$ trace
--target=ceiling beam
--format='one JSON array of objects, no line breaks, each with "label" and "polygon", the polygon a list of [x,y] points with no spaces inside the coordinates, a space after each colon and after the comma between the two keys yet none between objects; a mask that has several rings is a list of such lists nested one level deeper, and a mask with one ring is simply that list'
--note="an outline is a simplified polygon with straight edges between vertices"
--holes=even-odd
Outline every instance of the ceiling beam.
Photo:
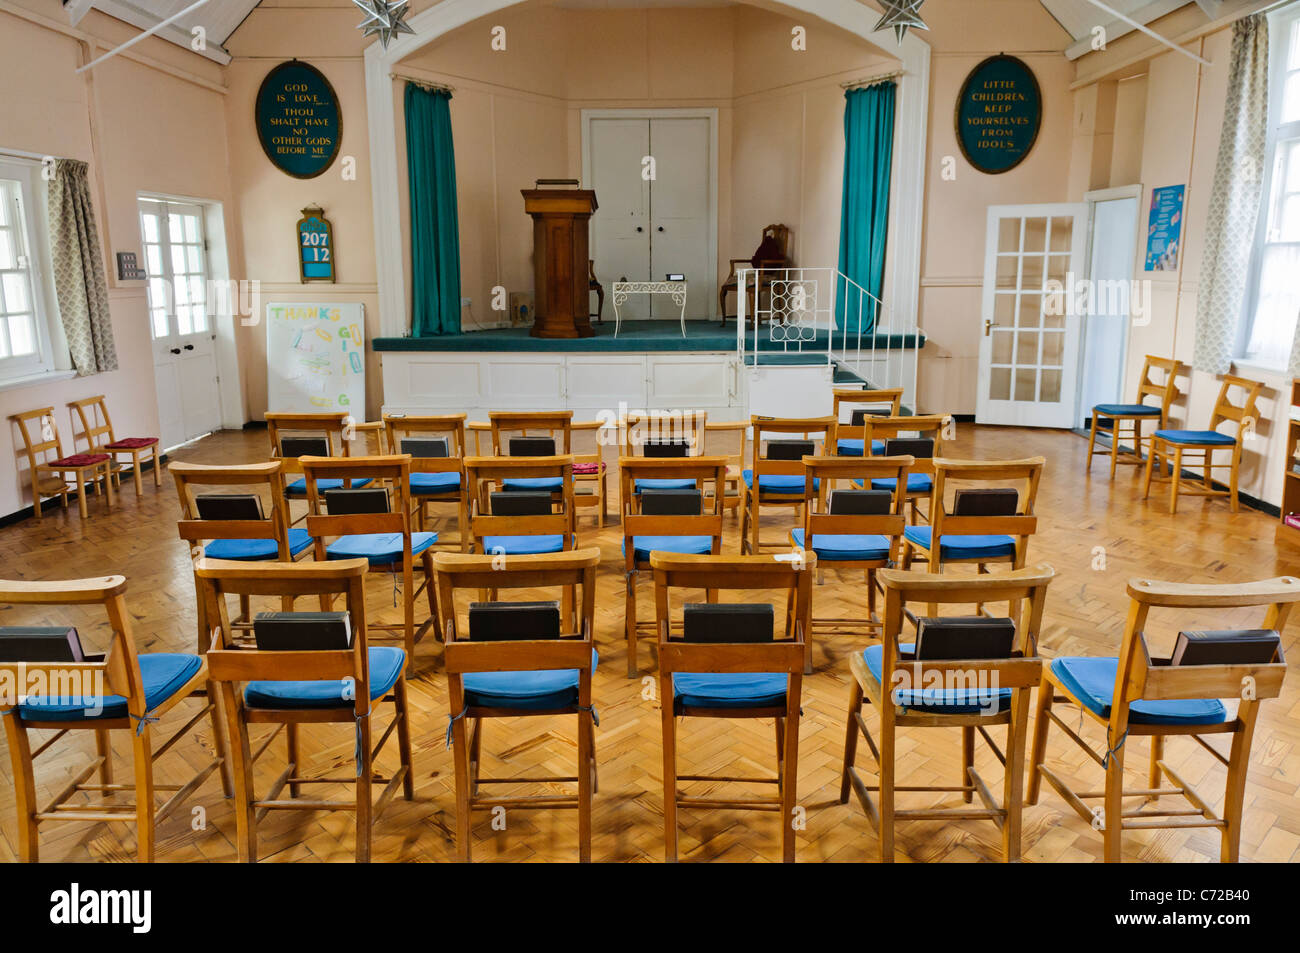
[{"label": "ceiling beam", "polygon": [[[1141,24],[1146,25],[1188,4],[1191,0],[1154,0],[1128,14],[1131,19]],[[1135,31],[1135,27],[1121,20],[1114,20],[1101,26],[1105,29],[1105,38],[1108,43]],[[1093,51],[1091,30],[1089,35],[1071,44],[1064,52],[1069,60],[1076,60]]]},{"label": "ceiling beam", "polygon": [[1194,0],[1209,19],[1216,19],[1220,14],[1225,0]]}]

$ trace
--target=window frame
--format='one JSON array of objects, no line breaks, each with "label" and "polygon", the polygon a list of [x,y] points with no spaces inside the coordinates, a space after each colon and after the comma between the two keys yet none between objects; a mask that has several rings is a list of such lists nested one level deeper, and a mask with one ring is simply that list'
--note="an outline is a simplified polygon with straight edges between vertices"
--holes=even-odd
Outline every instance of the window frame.
[{"label": "window frame", "polygon": [[[17,229],[24,244],[22,251],[27,259],[36,346],[36,353],[0,358],[0,386],[18,383],[58,371],[55,359],[55,342],[61,339],[52,325],[58,313],[49,293],[46,263],[46,247],[48,236],[48,222],[45,203],[41,201],[37,187],[40,164],[35,160],[27,160],[0,153],[0,179],[17,183]],[[0,200],[8,199],[0,192]]]}]

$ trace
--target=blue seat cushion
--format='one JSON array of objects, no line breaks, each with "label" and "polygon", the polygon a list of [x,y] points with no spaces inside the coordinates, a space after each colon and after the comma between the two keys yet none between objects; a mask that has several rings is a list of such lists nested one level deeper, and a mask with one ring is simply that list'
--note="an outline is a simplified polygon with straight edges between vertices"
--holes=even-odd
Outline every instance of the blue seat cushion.
[{"label": "blue seat cushion", "polygon": [[1233,446],[1236,442],[1234,437],[1214,431],[1206,430],[1156,430],[1154,435],[1170,443],[1181,444],[1224,446]]},{"label": "blue seat cushion", "polygon": [[787,677],[784,673],[684,673],[673,673],[674,699],[676,707],[723,708],[762,708],[786,705]]},{"label": "blue seat cushion", "polygon": [[[326,547],[327,559],[367,558],[372,565],[384,565],[401,561],[403,553],[403,537],[401,533],[350,534],[342,537]],[[437,532],[412,532],[411,537],[411,550],[414,558],[438,540]]]},{"label": "blue seat cushion", "polygon": [[1113,416],[1146,417],[1159,417],[1161,413],[1160,407],[1142,404],[1099,404],[1094,407],[1094,412]]},{"label": "blue seat cushion", "polygon": [[[946,535],[941,540],[941,558],[950,559],[989,559],[1014,556],[1015,550],[1015,539],[1007,535],[978,535]],[[931,550],[931,526],[907,526],[904,531],[904,538],[914,544]]]},{"label": "blue seat cushion", "polygon": [[483,538],[483,552],[492,555],[524,555],[560,552],[564,549],[563,534],[548,535],[488,536]]},{"label": "blue seat cushion", "polygon": [[[651,551],[656,551],[683,554],[708,554],[712,552],[712,536],[633,536],[634,552],[634,559],[639,562],[649,561]],[[622,549],[624,557],[626,554],[626,537]]]},{"label": "blue seat cushion", "polygon": [[542,490],[554,492],[560,491],[563,486],[563,478],[556,477],[554,478],[522,478],[503,480],[503,487],[504,491],[538,491]]},{"label": "blue seat cushion", "polygon": [[[1103,718],[1109,718],[1118,666],[1118,658],[1072,657],[1059,657],[1051,662],[1052,670],[1064,688],[1083,706]],[[1227,717],[1226,709],[1219,699],[1174,699],[1153,701],[1135,700],[1130,704],[1130,721],[1135,724],[1168,725],[1210,725],[1223,723]]]},{"label": "blue seat cushion", "polygon": [[[20,718],[36,721],[75,721],[125,718],[128,714],[128,701],[123,695],[106,696],[30,697],[19,705]],[[202,662],[198,655],[167,653],[139,654],[138,661],[146,702],[146,711],[151,712],[169,699],[187,683],[200,669]]]},{"label": "blue seat cushion", "polygon": [[[466,707],[502,708],[532,711],[560,709],[578,705],[579,669],[565,670],[511,671],[466,673],[463,677]],[[592,670],[598,665],[598,652],[592,649]]]},{"label": "blue seat cushion", "polygon": [[649,478],[635,480],[635,492],[639,493],[645,489],[697,489],[697,482],[693,479],[670,479]]},{"label": "blue seat cushion", "polygon": [[[864,439],[843,438],[837,440],[837,454],[841,456],[863,456]],[[884,452],[884,441],[878,440],[872,440],[872,455],[878,455]]]},{"label": "blue seat cushion", "polygon": [[410,474],[409,489],[412,495],[433,495],[454,492],[460,489],[461,483],[461,475],[456,472],[415,472]]},{"label": "blue seat cushion", "polygon": [[[308,709],[352,706],[353,700],[349,697],[350,685],[342,680],[323,680],[319,681],[254,681],[247,684],[245,691],[245,703],[251,707],[275,709]],[[405,651],[397,646],[368,647],[370,694],[371,701],[380,699],[392,689],[407,663]]]},{"label": "blue seat cushion", "polygon": [[[234,560],[255,560],[276,559],[278,555],[278,546],[274,539],[225,539],[212,541],[204,549],[204,555],[208,558]],[[295,556],[313,545],[313,539],[304,528],[289,528],[287,535],[287,540],[290,554]]]},{"label": "blue seat cushion", "polygon": [[[761,476],[759,482],[760,493],[803,495],[805,487],[805,477],[797,475],[770,474]],[[753,470],[747,469],[742,472],[742,478],[748,488],[753,489]],[[814,481],[814,488],[819,487],[821,481],[818,479]]]},{"label": "blue seat cushion", "polygon": [[[890,539],[882,535],[836,534],[814,534],[812,549],[819,558],[830,560],[854,560],[877,561],[889,559],[890,554]],[[791,529],[791,537],[795,545],[801,549],[805,546],[804,540],[805,534],[802,528]]]},{"label": "blue seat cushion", "polygon": [[[286,485],[286,495],[307,495],[306,478],[302,477],[292,481]],[[318,493],[322,493],[328,490],[340,489],[344,488],[344,479],[319,479],[316,483]],[[362,488],[372,483],[372,479],[365,479],[357,478],[351,480],[351,488]]]},{"label": "blue seat cushion", "polygon": [[[997,712],[1004,711],[1010,706],[1012,690],[1008,688],[997,689],[975,687],[931,688],[895,688],[891,694],[894,704],[905,709],[942,714],[971,714],[978,713],[993,714],[995,702]],[[864,649],[863,657],[869,671],[878,683],[882,680],[883,664],[883,645],[877,644]],[[911,652],[915,647],[910,644],[899,644],[900,652]],[[926,678],[922,668],[922,679]]]},{"label": "blue seat cushion", "polygon": [[[928,474],[922,473],[908,473],[906,488],[908,493],[929,493],[933,487],[932,477]],[[893,490],[896,485],[896,478],[876,478],[871,481],[872,490]]]}]

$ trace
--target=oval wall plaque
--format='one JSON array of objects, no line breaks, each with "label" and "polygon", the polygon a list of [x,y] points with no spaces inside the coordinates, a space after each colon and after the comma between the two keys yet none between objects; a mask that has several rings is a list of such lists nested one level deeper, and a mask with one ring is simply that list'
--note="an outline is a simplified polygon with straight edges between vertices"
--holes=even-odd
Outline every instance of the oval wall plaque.
[{"label": "oval wall plaque", "polygon": [[959,144],[966,159],[977,169],[990,175],[1010,171],[1022,162],[1033,148],[1042,123],[1042,94],[1034,74],[1024,62],[1012,56],[998,55],[984,60],[971,71],[959,94],[956,109],[956,131]]},{"label": "oval wall plaque", "polygon": [[292,60],[274,67],[259,88],[255,105],[255,122],[262,147],[270,161],[285,173],[298,178],[313,178],[325,172],[335,159],[341,140],[341,111],[334,89],[319,70],[302,61]]}]

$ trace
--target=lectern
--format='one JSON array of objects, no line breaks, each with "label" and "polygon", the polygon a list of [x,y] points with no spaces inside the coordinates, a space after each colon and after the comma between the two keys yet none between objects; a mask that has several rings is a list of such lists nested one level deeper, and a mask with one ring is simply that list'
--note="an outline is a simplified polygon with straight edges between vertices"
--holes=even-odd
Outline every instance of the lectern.
[{"label": "lectern", "polygon": [[[526,212],[534,221],[535,321],[530,335],[543,338],[575,338],[595,335],[589,319],[588,252],[589,244],[589,220],[598,206],[594,191],[568,188],[536,188],[522,191]],[[546,180],[538,180],[538,185],[549,184]]]}]

